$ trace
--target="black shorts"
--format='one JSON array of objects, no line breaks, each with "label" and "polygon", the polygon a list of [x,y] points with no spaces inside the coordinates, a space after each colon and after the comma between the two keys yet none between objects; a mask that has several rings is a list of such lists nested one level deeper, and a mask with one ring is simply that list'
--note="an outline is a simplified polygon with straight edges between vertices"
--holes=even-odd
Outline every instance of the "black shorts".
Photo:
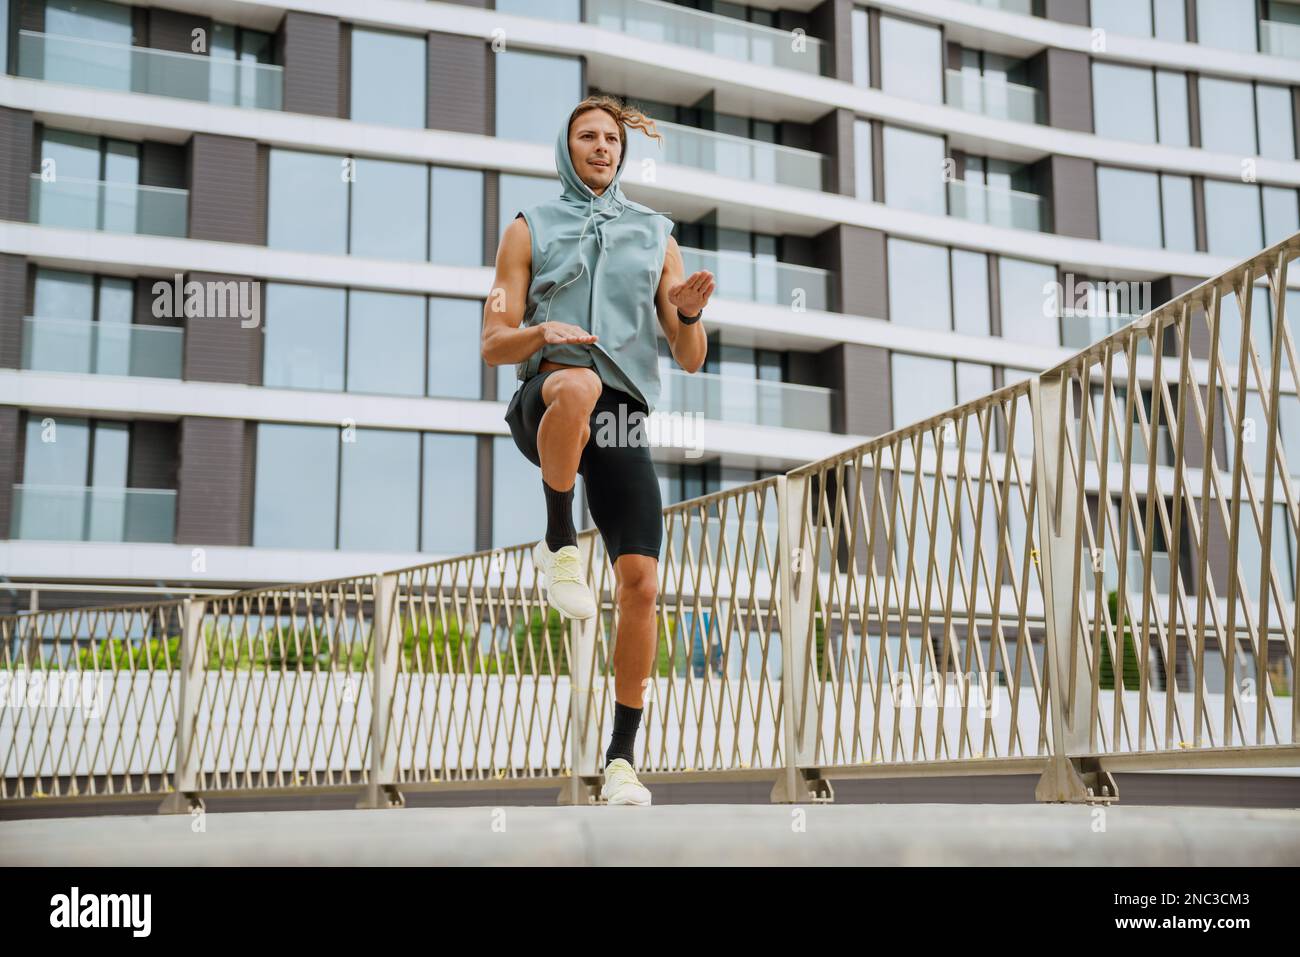
[{"label": "black shorts", "polygon": [[[626,422],[628,430],[648,411],[643,403],[626,392],[604,385],[589,420],[590,436],[581,456],[578,471],[584,480],[589,510],[604,543],[611,564],[620,555],[632,553],[659,558],[663,537],[662,504],[659,484],[648,444],[636,445],[623,441],[603,446],[596,440],[603,423],[612,421],[617,431],[619,421]],[[546,406],[542,396],[542,385],[551,373],[562,370],[553,369],[535,374],[518,388],[510,400],[505,417],[517,447],[534,465],[541,466],[536,437]],[[603,412],[614,419],[598,418]],[[627,406],[620,417],[620,404]]]}]

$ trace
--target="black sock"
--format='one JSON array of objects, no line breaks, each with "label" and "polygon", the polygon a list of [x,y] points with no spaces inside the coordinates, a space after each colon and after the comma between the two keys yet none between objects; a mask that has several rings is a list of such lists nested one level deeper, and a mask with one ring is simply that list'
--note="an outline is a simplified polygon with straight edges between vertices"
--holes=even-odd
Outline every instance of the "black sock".
[{"label": "black sock", "polygon": [[566,545],[576,545],[576,533],[572,517],[572,507],[575,485],[563,492],[552,489],[543,478],[543,484],[547,510],[547,529],[545,539],[547,547],[553,552]]},{"label": "black sock", "polygon": [[634,746],[636,734],[642,717],[642,709],[630,707],[616,701],[615,708],[613,730],[610,744],[605,757],[606,766],[619,757],[634,766]]}]

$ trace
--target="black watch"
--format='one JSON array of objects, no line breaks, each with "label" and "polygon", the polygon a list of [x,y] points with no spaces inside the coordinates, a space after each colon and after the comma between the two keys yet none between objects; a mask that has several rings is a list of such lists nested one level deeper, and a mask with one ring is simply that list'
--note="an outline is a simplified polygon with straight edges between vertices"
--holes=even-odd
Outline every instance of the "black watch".
[{"label": "black watch", "polygon": [[694,317],[684,317],[681,313],[679,308],[677,311],[677,318],[682,324],[689,325],[696,323],[702,318],[703,310]]}]

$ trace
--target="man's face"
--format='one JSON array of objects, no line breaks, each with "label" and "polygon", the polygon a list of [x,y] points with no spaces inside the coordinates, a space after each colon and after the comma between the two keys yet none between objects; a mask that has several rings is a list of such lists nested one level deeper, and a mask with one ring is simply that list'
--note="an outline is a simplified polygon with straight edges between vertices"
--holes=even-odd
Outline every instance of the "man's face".
[{"label": "man's face", "polygon": [[579,116],[571,126],[568,140],[571,159],[575,170],[579,176],[597,195],[601,195],[613,180],[621,157],[621,144],[618,123],[602,109],[591,109]]}]

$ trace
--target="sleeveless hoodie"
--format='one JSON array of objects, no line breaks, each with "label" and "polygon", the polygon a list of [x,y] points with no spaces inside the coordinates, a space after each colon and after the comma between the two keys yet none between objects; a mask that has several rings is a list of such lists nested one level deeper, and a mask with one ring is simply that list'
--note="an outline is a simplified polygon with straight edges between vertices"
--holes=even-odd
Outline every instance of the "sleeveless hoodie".
[{"label": "sleeveless hoodie", "polygon": [[542,359],[594,368],[604,384],[631,394],[653,412],[661,393],[656,335],[658,320],[655,300],[673,221],[665,215],[626,198],[619,184],[628,158],[625,148],[612,181],[599,197],[580,179],[570,159],[567,118],[555,138],[555,161],[564,191],[558,198],[523,209],[515,215],[524,217],[531,235],[531,276],[522,328],[551,320],[573,324],[598,336],[596,343],[547,344],[516,366],[518,379],[526,381],[536,375]]}]

